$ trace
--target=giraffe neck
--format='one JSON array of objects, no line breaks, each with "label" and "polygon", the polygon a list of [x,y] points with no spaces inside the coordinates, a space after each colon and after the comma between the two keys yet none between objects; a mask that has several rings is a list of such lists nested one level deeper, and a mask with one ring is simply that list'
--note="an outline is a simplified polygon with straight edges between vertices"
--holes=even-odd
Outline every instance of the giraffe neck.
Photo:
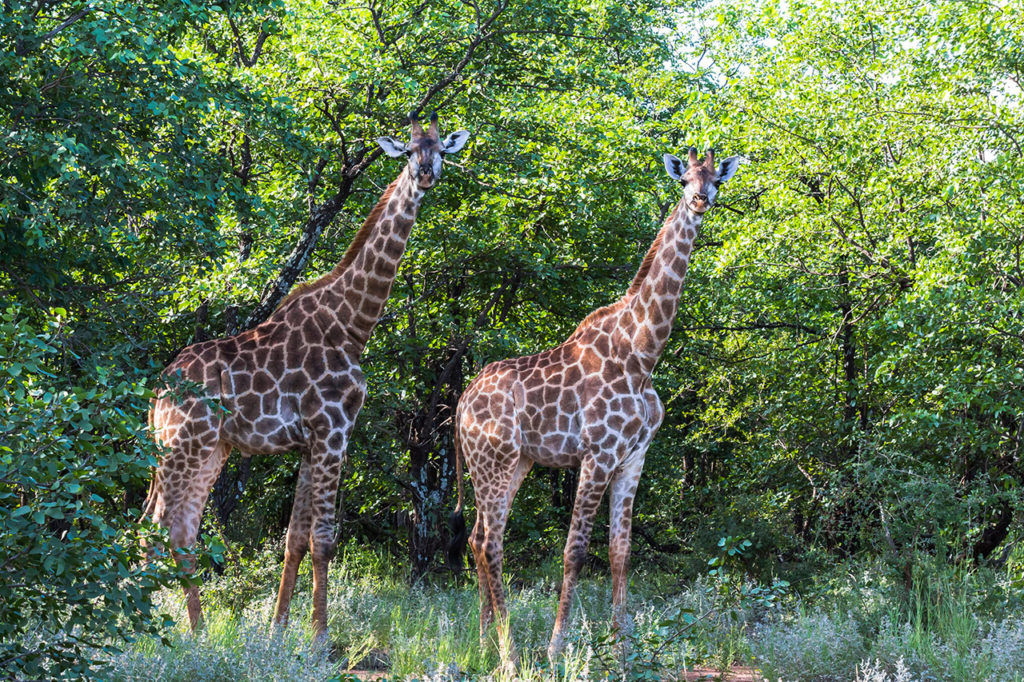
[{"label": "giraffe neck", "polygon": [[385,306],[424,193],[410,173],[404,167],[402,173],[386,190],[361,231],[365,240],[355,256],[330,286],[321,293],[320,306],[336,314],[347,333],[345,351],[357,358],[365,346]]},{"label": "giraffe neck", "polygon": [[642,375],[649,375],[660,357],[671,333],[690,256],[702,219],[701,215],[690,212],[682,200],[666,221],[623,300],[623,306],[619,315],[618,328],[627,346],[627,354],[636,361],[636,368]]}]

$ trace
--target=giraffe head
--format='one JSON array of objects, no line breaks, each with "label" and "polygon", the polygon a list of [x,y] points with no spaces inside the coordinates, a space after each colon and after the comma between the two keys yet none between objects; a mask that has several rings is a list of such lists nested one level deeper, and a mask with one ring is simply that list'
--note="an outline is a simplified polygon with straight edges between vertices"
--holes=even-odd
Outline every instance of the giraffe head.
[{"label": "giraffe head", "polygon": [[411,138],[408,144],[394,138],[385,136],[376,140],[387,155],[393,158],[408,156],[407,170],[421,189],[429,189],[441,178],[443,157],[448,154],[454,154],[462,149],[469,137],[469,131],[463,130],[452,133],[442,140],[439,135],[436,112],[431,115],[429,126],[425,130],[415,114],[410,114]]},{"label": "giraffe head", "polygon": [[708,150],[704,158],[700,158],[696,147],[690,147],[687,164],[673,154],[665,154],[663,158],[665,167],[670,177],[680,182],[684,189],[683,204],[688,212],[698,215],[705,213],[714,203],[720,185],[730,179],[738,168],[740,156],[726,157],[716,169],[713,150]]}]

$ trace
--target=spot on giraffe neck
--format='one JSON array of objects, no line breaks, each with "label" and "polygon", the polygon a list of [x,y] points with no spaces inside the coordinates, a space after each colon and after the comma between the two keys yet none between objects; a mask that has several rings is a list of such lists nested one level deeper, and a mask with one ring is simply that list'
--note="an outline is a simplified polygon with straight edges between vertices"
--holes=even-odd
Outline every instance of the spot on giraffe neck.
[{"label": "spot on giraffe neck", "polygon": [[278,305],[276,309],[280,309],[288,303],[301,295],[321,288],[332,283],[339,278],[358,256],[374,227],[379,221],[391,216],[385,216],[391,198],[399,184],[401,176],[388,186],[378,202],[357,232],[341,260],[329,273],[314,281],[296,285],[288,295]]},{"label": "spot on giraffe neck", "polygon": [[626,296],[631,296],[636,294],[649,274],[651,269],[664,241],[664,237],[670,226],[678,220],[686,218],[685,214],[685,210],[681,201],[667,219],[650,247],[643,260],[627,291]]}]

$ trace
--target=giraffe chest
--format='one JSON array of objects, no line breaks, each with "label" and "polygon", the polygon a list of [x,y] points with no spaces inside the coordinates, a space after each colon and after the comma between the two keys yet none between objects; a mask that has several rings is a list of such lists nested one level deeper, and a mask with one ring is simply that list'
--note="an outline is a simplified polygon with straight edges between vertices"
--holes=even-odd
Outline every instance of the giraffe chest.
[{"label": "giraffe chest", "polygon": [[330,438],[340,432],[348,436],[365,396],[365,381],[359,366],[334,349],[309,345],[290,353],[291,361],[283,364],[260,363],[258,357],[237,357],[229,366],[225,389],[230,396],[230,411],[225,420],[226,431],[233,445],[246,454],[272,454],[293,451],[307,451],[314,440]]}]

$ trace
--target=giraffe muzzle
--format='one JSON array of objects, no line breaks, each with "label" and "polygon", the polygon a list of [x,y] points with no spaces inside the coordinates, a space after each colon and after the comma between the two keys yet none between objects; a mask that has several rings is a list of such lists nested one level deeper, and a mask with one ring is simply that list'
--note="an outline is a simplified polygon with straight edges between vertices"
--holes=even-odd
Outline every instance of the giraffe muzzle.
[{"label": "giraffe muzzle", "polygon": [[421,166],[417,175],[417,181],[421,188],[429,188],[435,183],[435,179],[432,168],[426,166]]}]

